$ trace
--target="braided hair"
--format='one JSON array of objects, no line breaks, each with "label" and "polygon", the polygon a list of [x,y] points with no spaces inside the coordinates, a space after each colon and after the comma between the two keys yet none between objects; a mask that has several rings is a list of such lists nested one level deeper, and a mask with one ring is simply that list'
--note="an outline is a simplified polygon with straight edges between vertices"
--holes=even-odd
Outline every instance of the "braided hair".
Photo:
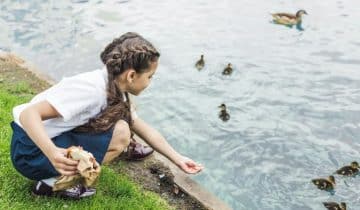
[{"label": "braided hair", "polygon": [[126,121],[131,125],[132,123],[130,107],[130,101],[126,92],[125,95],[127,99],[125,103],[123,94],[117,86],[116,80],[117,76],[129,69],[133,69],[140,74],[145,72],[149,67],[152,62],[156,62],[160,55],[151,43],[138,34],[133,32],[128,32],[115,39],[109,44],[105,48],[100,57],[102,61],[106,66],[108,74],[107,101],[107,107],[99,113],[96,117],[92,118],[85,124],[76,128],[75,131],[84,132],[92,132],[96,133],[103,132],[113,127],[117,121],[121,119]]}]

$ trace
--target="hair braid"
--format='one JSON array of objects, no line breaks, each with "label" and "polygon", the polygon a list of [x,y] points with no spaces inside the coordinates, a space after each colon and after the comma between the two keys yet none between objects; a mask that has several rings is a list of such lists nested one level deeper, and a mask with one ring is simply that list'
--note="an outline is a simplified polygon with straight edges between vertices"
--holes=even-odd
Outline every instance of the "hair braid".
[{"label": "hair braid", "polygon": [[96,133],[105,131],[113,127],[118,120],[122,119],[126,121],[131,125],[132,123],[129,98],[125,92],[127,100],[124,102],[123,94],[117,86],[116,79],[118,75],[129,69],[133,69],[138,73],[143,73],[148,69],[151,62],[156,62],[160,55],[151,43],[138,34],[133,32],[129,32],[115,39],[109,44],[105,48],[100,57],[102,61],[106,66],[108,74],[107,101],[107,107],[99,113],[99,115],[90,119],[88,123],[78,127],[74,130],[82,132],[94,132]]},{"label": "hair braid", "polygon": [[104,50],[101,54],[100,57],[103,63],[106,64],[106,62],[108,58],[109,53],[113,51],[116,46],[121,45],[121,43],[125,40],[130,38],[134,38],[138,36],[138,34],[132,32],[128,32],[120,37],[113,40],[110,44],[106,46]]}]

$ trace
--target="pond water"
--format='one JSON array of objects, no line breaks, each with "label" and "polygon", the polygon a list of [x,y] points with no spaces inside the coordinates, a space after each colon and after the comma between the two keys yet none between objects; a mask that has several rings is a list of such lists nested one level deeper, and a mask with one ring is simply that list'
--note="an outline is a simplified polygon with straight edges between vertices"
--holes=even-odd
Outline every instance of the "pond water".
[{"label": "pond water", "polygon": [[[276,1],[245,0],[231,1],[202,0],[196,1],[187,0],[169,1],[164,0],[144,1],[137,0],[77,1],[34,0],[28,1],[0,0],[0,49],[15,52],[33,63],[56,80],[100,67],[99,55],[104,46],[117,36],[128,31],[135,31],[148,38],[162,53],[159,69],[149,89],[136,99],[140,116],[159,130],[178,151],[204,164],[206,168],[202,173],[192,177],[235,209],[322,209],[322,201],[345,201],[350,209],[360,208],[359,190],[360,178],[343,178],[336,175],[337,185],[334,195],[318,190],[309,182],[312,178],[328,176],[338,168],[355,160],[360,161],[360,21],[360,1],[346,0],[312,1],[308,0]],[[270,12],[295,12],[299,9],[305,9],[309,15],[303,17],[302,31],[271,23]],[[218,105],[225,103],[231,116],[229,122],[222,122],[218,117]],[[205,54],[206,68],[199,72],[193,67],[200,54]],[[230,76],[220,75],[227,62],[233,63],[235,72]]]}]

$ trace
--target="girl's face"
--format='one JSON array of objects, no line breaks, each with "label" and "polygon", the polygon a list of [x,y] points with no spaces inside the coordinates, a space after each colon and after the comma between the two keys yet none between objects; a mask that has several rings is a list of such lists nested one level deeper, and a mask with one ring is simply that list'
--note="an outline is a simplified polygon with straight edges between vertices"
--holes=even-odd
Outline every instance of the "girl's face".
[{"label": "girl's face", "polygon": [[135,73],[134,77],[132,81],[129,85],[129,87],[128,92],[134,95],[138,95],[150,84],[152,77],[155,73],[158,65],[158,62],[151,62],[148,70],[142,73]]}]

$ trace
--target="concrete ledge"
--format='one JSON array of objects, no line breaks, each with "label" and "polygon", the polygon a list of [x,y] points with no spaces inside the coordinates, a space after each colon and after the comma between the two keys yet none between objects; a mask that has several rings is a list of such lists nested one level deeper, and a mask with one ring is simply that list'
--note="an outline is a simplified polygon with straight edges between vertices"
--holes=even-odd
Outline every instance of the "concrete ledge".
[{"label": "concrete ledge", "polygon": [[52,85],[56,84],[55,80],[54,80],[49,76],[39,71],[35,66],[35,65],[29,62],[24,60],[18,56],[14,54],[6,52],[0,50],[0,59],[2,59],[2,60],[16,64],[25,69],[26,69],[32,73],[37,77],[40,79],[45,81],[51,85]]}]

